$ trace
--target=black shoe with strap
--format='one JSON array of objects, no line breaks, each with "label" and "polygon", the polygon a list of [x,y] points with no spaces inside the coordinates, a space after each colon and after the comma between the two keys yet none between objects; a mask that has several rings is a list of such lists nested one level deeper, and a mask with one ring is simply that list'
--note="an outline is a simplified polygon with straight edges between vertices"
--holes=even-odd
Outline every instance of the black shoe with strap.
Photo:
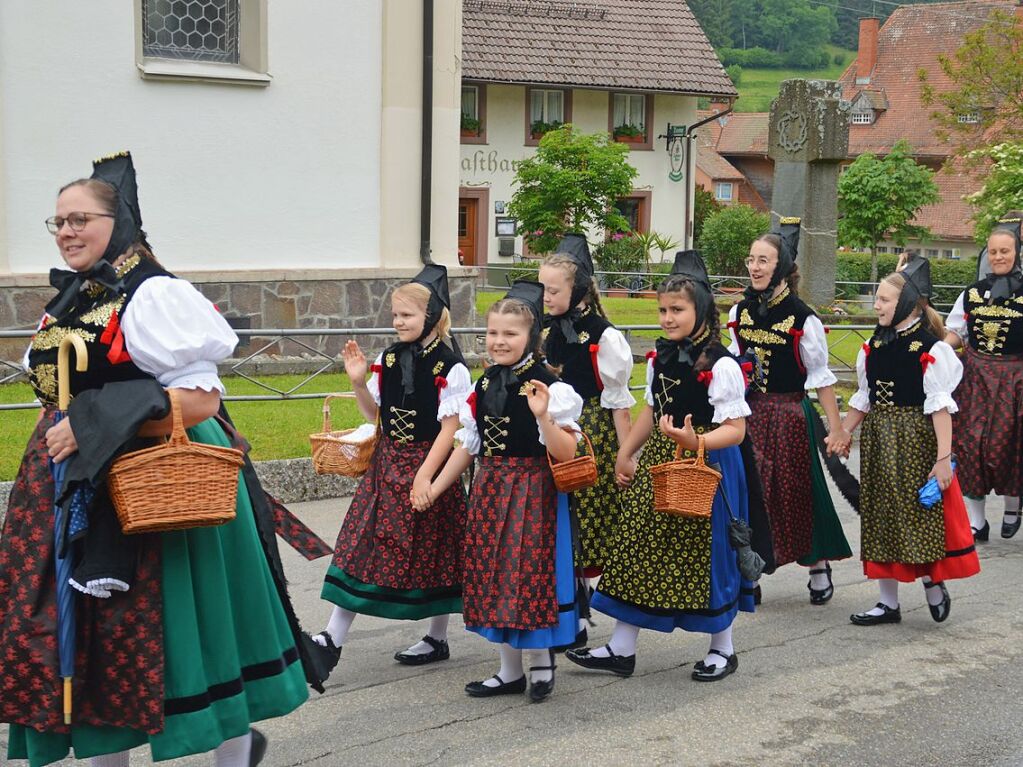
[{"label": "black shoe with strap", "polygon": [[588,642],[588,633],[586,626],[579,630],[573,642],[567,645],[563,645],[552,648],[554,653],[563,653],[568,650],[582,648],[586,646]]},{"label": "black shoe with strap", "polygon": [[738,659],[736,654],[729,655],[717,650],[712,649],[708,651],[708,655],[715,655],[721,658],[725,661],[724,665],[707,665],[704,661],[700,661],[695,664],[692,674],[693,679],[699,681],[717,681],[735,672],[738,665]]},{"label": "black shoe with strap", "polygon": [[936,605],[928,604],[931,615],[935,622],[939,623],[945,621],[950,613],[951,599],[948,591],[943,582],[933,582],[929,583],[925,583],[925,589],[939,588],[943,597],[942,601]]},{"label": "black shoe with strap", "polygon": [[413,653],[409,649],[399,652],[394,655],[395,660],[404,665],[416,666],[450,659],[450,649],[447,641],[436,639],[426,634],[421,640],[431,646],[432,650],[427,653]]},{"label": "black shoe with strap", "polygon": [[900,607],[893,608],[879,601],[875,607],[882,610],[881,614],[873,615],[868,611],[850,615],[851,622],[856,625],[867,626],[889,623],[901,623],[901,612]]},{"label": "black shoe with strap", "polygon": [[332,671],[336,666],[340,658],[342,650],[342,646],[335,645],[333,639],[327,630],[319,632],[317,636],[323,638],[324,642],[321,646],[328,652],[331,663],[328,671]]},{"label": "black shoe with strap", "polygon": [[829,563],[826,564],[824,569],[818,568],[810,569],[808,574],[812,575],[826,574],[828,578],[828,587],[819,590],[812,587],[812,579],[808,582],[807,586],[810,593],[810,603],[814,605],[822,605],[827,603],[834,595],[834,586],[832,580],[832,570]]},{"label": "black shoe with strap", "polygon": [[1001,530],[1001,538],[1006,539],[1013,538],[1019,530],[1023,521],[1023,511],[1007,511],[1004,512],[1004,517],[1014,517],[1016,521],[1008,523],[1003,519]]},{"label": "black shoe with strap", "polygon": [[973,536],[975,542],[989,542],[990,526],[986,519],[982,528],[971,527],[971,529]]},{"label": "black shoe with strap", "polygon": [[527,682],[525,674],[521,677],[515,680],[508,682],[504,682],[497,673],[491,678],[498,682],[498,685],[488,685],[483,681],[476,681],[466,684],[465,690],[470,697],[489,697],[513,694],[520,694],[526,692]]},{"label": "black shoe with strap", "polygon": [[611,650],[610,645],[605,645],[605,649],[608,653],[608,657],[601,657],[592,655],[589,648],[583,648],[576,650],[570,650],[565,653],[565,657],[574,663],[588,669],[607,670],[620,676],[627,677],[632,675],[635,669],[636,658],[635,654],[628,656],[617,655]]},{"label": "black shoe with strap", "polygon": [[555,657],[553,650],[548,650],[549,660],[549,665],[545,666],[530,666],[529,672],[550,670],[551,674],[551,679],[542,681],[533,681],[530,676],[529,695],[531,702],[541,702],[547,698],[553,690],[555,682],[554,672],[556,668]]},{"label": "black shoe with strap", "polygon": [[251,741],[250,750],[249,767],[256,767],[264,758],[267,748],[267,738],[258,730],[251,727]]}]

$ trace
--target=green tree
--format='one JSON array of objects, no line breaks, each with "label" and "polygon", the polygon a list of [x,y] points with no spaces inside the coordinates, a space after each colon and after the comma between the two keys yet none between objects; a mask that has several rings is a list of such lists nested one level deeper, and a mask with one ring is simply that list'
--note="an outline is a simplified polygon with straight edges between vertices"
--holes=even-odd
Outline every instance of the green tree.
[{"label": "green tree", "polygon": [[1023,49],[1023,25],[1016,22],[1013,15],[1002,11],[994,11],[985,25],[965,36],[963,44],[952,56],[938,55],[941,69],[951,82],[951,89],[943,85],[939,92],[928,81],[926,71],[920,71],[917,76],[923,84],[921,94],[924,104],[935,108],[931,115],[940,138],[957,143],[956,153],[965,157],[981,143],[991,145],[1023,138],[1023,57],[1018,52]]},{"label": "green tree", "polygon": [[857,248],[869,248],[871,255],[870,282],[877,282],[877,243],[888,236],[901,246],[910,238],[928,237],[928,229],[910,223],[922,206],[939,201],[937,186],[933,180],[934,172],[915,162],[911,155],[911,148],[907,142],[900,140],[886,157],[880,158],[870,153],[860,155],[840,177],[838,187],[838,236],[840,244]]},{"label": "green tree", "polygon": [[744,260],[748,255],[750,246],[755,239],[769,229],[770,217],[745,204],[734,204],[726,207],[708,216],[703,225],[699,240],[699,247],[706,258],[709,271],[714,274],[731,275],[739,275],[745,273]]},{"label": "green tree", "polygon": [[694,242],[699,242],[705,221],[711,215],[718,211],[722,208],[721,204],[717,201],[712,193],[701,186],[697,185],[695,191],[693,233]]},{"label": "green tree", "polygon": [[971,152],[969,159],[989,163],[983,189],[964,198],[976,209],[973,219],[975,223],[975,239],[980,243],[984,242],[997,221],[1008,211],[1023,209],[1023,144],[1017,142],[1000,144]]},{"label": "green tree", "polygon": [[719,48],[732,47],[735,43],[734,34],[736,14],[734,9],[732,0],[691,0],[688,5],[696,17],[711,44],[715,49]]},{"label": "green tree", "polygon": [[[764,47],[771,47],[779,53],[785,52],[820,51],[837,29],[834,13],[830,7],[822,5],[813,5],[807,0],[763,0],[760,27],[765,40]],[[808,52],[805,57],[810,58]]]},{"label": "green tree", "polygon": [[632,192],[632,182],[639,172],[626,161],[629,150],[627,144],[611,141],[607,132],[586,134],[567,124],[558,129],[547,132],[540,141],[536,154],[518,164],[513,183],[516,188],[508,207],[509,215],[518,219],[519,230],[533,253],[547,253],[553,250],[563,235],[568,232],[584,233],[589,228],[614,232],[627,231],[628,223],[615,207],[615,201]]}]

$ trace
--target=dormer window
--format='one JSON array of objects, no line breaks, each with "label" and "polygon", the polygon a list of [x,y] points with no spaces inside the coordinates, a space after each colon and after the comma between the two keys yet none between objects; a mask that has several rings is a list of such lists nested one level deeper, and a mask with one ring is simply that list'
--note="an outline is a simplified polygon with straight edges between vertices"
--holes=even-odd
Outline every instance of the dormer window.
[{"label": "dormer window", "polygon": [[874,122],[874,111],[863,111],[861,112],[852,112],[850,122],[854,125],[868,125]]},{"label": "dormer window", "polygon": [[962,113],[957,115],[957,122],[960,124],[978,124],[980,121],[980,114],[976,111],[972,111],[970,112]]}]

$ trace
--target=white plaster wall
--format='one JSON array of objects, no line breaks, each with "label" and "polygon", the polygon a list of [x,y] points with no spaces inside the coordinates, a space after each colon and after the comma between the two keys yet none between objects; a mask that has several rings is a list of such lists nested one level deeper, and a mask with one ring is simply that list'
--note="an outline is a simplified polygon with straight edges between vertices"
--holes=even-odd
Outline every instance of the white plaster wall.
[{"label": "white plaster wall", "polygon": [[[461,148],[460,185],[465,188],[488,188],[490,192],[490,208],[487,213],[489,265],[509,264],[511,259],[498,256],[498,240],[494,233],[494,202],[510,201],[514,190],[512,183],[514,176],[513,163],[533,155],[536,148],[524,146],[525,106],[524,86],[487,84],[487,145],[463,144]],[[654,139],[652,151],[634,150],[629,152],[629,162],[640,172],[634,183],[635,191],[651,191],[650,228],[681,242],[684,228],[685,187],[688,183],[690,191],[690,208],[692,213],[694,180],[685,178],[679,182],[669,181],[670,164],[664,141]],[[578,90],[573,91],[572,122],[584,132],[607,131],[609,93],[604,91]],[[692,124],[696,119],[696,97],[655,94],[653,131],[655,136],[666,132],[667,124]],[[516,239],[516,253],[522,252],[522,237]],[[600,233],[593,233],[593,239],[599,239]]]},{"label": "white plaster wall", "polygon": [[0,266],[16,273],[43,272],[56,263],[57,253],[41,222],[52,214],[56,190],[64,182],[90,173],[92,158],[125,148],[132,150],[137,165],[144,225],[162,263],[175,270],[379,267],[380,208],[381,12],[378,0],[270,0],[268,12],[269,72],[274,81],[267,87],[142,80],[135,66],[133,3],[128,0],[4,0],[0,5],[0,185],[0,222]]}]

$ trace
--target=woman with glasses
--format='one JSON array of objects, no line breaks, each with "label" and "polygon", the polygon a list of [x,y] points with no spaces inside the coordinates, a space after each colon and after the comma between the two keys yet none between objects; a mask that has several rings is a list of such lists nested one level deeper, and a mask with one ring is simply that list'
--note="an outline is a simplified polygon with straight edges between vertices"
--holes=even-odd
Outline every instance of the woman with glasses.
[{"label": "woman with glasses", "polygon": [[753,414],[747,419],[763,487],[764,504],[771,523],[776,568],[793,561],[810,568],[808,586],[811,605],[824,605],[835,594],[829,561],[852,556],[838,518],[817,455],[818,445],[812,422],[818,418],[805,392],[814,389],[828,419],[830,434],[837,439],[843,432],[833,385],[837,379],[828,367],[828,351],[824,327],[814,312],[797,295],[799,273],[796,258],[800,229],[799,218],[782,219],[779,232],[761,235],[751,246],[747,264],[751,283],[743,300],[731,308],[728,325],[732,340],[731,352],[753,358],[747,400]]},{"label": "woman with glasses", "polygon": [[[247,767],[261,761],[267,741],[249,724],[288,713],[306,701],[305,653],[281,572],[268,564],[274,534],[259,527],[253,505],[264,496],[248,477],[239,479],[235,520],[220,526],[125,537],[112,510],[102,474],[95,475],[96,495],[86,503],[85,528],[73,517],[70,550],[77,630],[72,725],[64,726],[58,658],[58,628],[53,511],[54,484],[48,463],[68,462],[68,476],[83,463],[101,464],[123,448],[134,449],[170,432],[166,389],[175,391],[192,442],[227,446],[229,440],[215,419],[223,390],[216,363],[230,355],[238,338],[212,305],[188,282],[175,278],[156,262],[142,229],[131,157],[125,153],[97,161],[92,178],[70,182],[58,194],[56,215],[45,222],[69,271],[53,269],[50,280],[59,293],[50,301],[26,356],[31,383],[43,407],[27,448],[9,504],[0,545],[0,720],[10,724],[8,759],[27,759],[32,767],[62,760],[72,749],[76,758],[91,758],[93,767],[127,767],[131,748],[148,743],[155,761],[215,750],[215,764]],[[88,351],[88,370],[70,373],[72,400],[66,419],[56,420],[56,358],[60,341],[71,332],[81,336]]]}]

